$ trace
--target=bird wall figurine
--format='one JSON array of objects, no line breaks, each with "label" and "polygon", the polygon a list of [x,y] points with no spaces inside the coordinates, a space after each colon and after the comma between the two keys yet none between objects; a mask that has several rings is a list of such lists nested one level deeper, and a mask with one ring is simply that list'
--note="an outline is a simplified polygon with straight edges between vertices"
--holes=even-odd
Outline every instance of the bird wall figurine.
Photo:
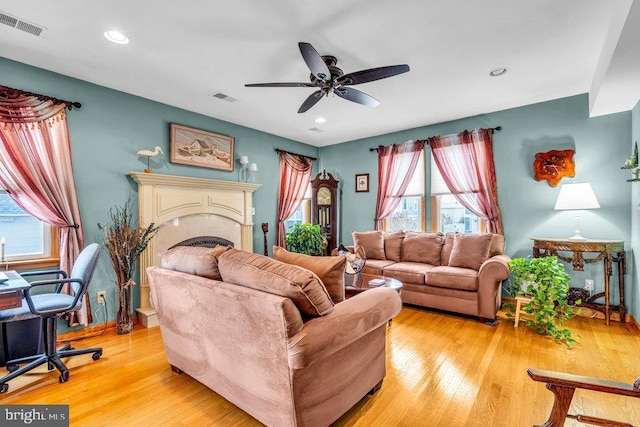
[{"label": "bird wall figurine", "polygon": [[143,171],[146,173],[152,173],[152,169],[150,167],[150,158],[153,157],[157,156],[159,154],[164,154],[160,146],[156,146],[154,150],[153,151],[149,150],[139,150],[137,153],[138,156],[143,156],[147,157],[147,168]]}]

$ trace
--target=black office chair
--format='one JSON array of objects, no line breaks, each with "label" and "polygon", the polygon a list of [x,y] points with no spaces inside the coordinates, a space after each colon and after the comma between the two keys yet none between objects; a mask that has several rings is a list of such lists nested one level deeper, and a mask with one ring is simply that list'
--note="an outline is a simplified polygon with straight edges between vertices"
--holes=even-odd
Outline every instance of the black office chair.
[{"label": "black office chair", "polygon": [[[33,281],[31,287],[24,292],[25,303],[20,311],[43,317],[42,327],[45,353],[8,361],[6,366],[9,374],[0,379],[0,393],[7,392],[9,381],[43,364],[47,363],[50,370],[55,366],[60,372],[59,380],[61,384],[69,379],[69,371],[60,358],[92,353],[93,360],[98,360],[102,354],[102,348],[90,348],[79,350],[73,349],[69,343],[56,350],[58,316],[79,310],[82,304],[82,298],[86,293],[97,264],[101,247],[96,242],[84,248],[77,258],[69,275],[62,270],[22,273],[23,278],[44,275],[57,275],[59,279]],[[57,285],[54,293],[31,294],[31,290],[44,285]],[[75,295],[68,295],[60,292],[65,284],[70,285]],[[22,367],[18,368],[21,363],[28,363]],[[20,318],[20,313],[16,313],[16,318]]]}]

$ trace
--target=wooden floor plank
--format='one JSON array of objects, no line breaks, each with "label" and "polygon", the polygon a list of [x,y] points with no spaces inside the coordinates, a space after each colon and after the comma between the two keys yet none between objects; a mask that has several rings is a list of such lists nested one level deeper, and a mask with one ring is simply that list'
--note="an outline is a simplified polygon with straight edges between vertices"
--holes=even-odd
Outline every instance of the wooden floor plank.
[{"label": "wooden floor plank", "polygon": [[[373,396],[364,398],[336,422],[336,426],[529,426],[545,422],[554,398],[543,384],[532,381],[525,372],[528,367],[568,372],[630,383],[640,375],[640,335],[631,325],[614,322],[607,327],[601,319],[575,318],[567,324],[575,335],[582,336],[571,349],[538,335],[524,325],[514,328],[511,320],[502,317],[495,327],[467,317],[406,306],[390,326],[387,339],[387,375],[380,390]],[[128,335],[109,334],[73,343],[76,348],[103,346],[105,355],[98,361],[92,361],[90,355],[67,359],[71,379],[63,384],[58,384],[58,374],[43,370],[11,380],[9,393],[0,395],[1,404],[70,404],[71,426],[244,426],[261,425],[256,420],[190,377],[173,373],[166,362],[159,328],[140,328]],[[591,415],[614,419],[640,425],[640,400],[577,390],[572,409]],[[566,425],[580,425],[570,420]]]}]

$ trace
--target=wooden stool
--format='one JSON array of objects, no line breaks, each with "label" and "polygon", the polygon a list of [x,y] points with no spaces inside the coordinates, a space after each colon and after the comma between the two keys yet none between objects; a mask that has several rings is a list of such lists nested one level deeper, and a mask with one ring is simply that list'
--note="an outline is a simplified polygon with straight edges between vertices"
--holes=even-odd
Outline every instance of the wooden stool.
[{"label": "wooden stool", "polygon": [[520,319],[520,315],[523,314],[530,314],[525,312],[522,308],[522,306],[532,301],[531,298],[523,296],[516,296],[516,303],[515,314],[514,327],[518,327],[518,324]]}]

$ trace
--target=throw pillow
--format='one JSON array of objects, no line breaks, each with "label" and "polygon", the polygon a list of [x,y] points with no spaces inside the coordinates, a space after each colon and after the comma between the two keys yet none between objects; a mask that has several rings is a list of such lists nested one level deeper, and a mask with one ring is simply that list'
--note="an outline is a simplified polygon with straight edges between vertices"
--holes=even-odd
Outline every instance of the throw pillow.
[{"label": "throw pillow", "polygon": [[316,274],[322,282],[327,290],[333,302],[336,303],[343,301],[345,296],[344,285],[344,276],[346,260],[346,256],[311,256],[304,254],[290,252],[279,246],[273,246],[273,254],[275,259],[284,263],[296,265],[309,270]]},{"label": "throw pillow", "polygon": [[444,235],[439,232],[435,233],[415,232],[406,232],[402,244],[402,254],[401,259],[405,262],[414,262],[439,266],[441,258],[441,251],[444,240]]},{"label": "throw pillow", "polygon": [[353,230],[352,235],[356,252],[360,246],[364,250],[366,258],[369,259],[385,260],[384,241],[384,235],[382,231],[357,232]]},{"label": "throw pillow", "polygon": [[265,256],[234,249],[230,249],[219,257],[218,264],[222,279],[226,282],[285,297],[290,298],[302,314],[315,317],[325,315],[333,311],[334,305],[326,289],[318,277],[311,271],[297,266],[284,263]]},{"label": "throw pillow", "polygon": [[217,257],[229,249],[231,247],[223,246],[217,246],[213,248],[201,247],[177,246],[163,253],[161,259],[161,267],[185,273],[196,275],[215,280],[222,280],[218,267]]},{"label": "throw pillow", "polygon": [[453,241],[453,245],[449,259],[449,266],[454,267],[469,268],[477,271],[488,258],[491,242],[491,234],[455,234]]},{"label": "throw pillow", "polygon": [[440,265],[445,266],[449,266],[449,260],[454,239],[455,235],[460,234],[456,232],[450,232],[445,235],[444,242],[442,247],[441,256],[441,261]]},{"label": "throw pillow", "polygon": [[504,237],[503,235],[496,234],[492,234],[489,257],[495,256],[496,255],[500,255],[504,253],[505,242]]},{"label": "throw pillow", "polygon": [[401,258],[401,248],[405,232],[401,231],[397,231],[395,232],[384,233],[384,247],[385,255],[386,259],[396,262],[400,262]]}]

